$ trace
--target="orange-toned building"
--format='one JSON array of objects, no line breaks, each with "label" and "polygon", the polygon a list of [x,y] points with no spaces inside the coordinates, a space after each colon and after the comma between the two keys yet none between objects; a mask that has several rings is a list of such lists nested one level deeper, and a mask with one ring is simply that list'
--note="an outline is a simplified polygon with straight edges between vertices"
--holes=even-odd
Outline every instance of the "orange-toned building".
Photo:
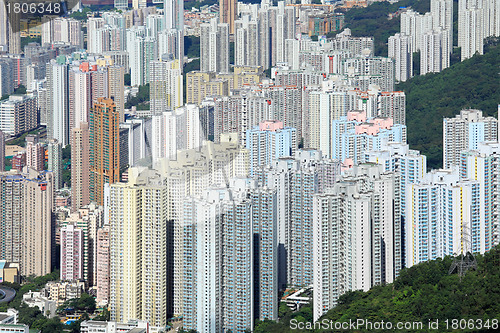
[{"label": "orange-toned building", "polygon": [[95,202],[99,205],[104,205],[104,184],[109,183],[114,183],[119,181],[119,120],[120,115],[113,100],[108,98],[98,98],[98,100],[94,105],[90,113],[90,201]]}]

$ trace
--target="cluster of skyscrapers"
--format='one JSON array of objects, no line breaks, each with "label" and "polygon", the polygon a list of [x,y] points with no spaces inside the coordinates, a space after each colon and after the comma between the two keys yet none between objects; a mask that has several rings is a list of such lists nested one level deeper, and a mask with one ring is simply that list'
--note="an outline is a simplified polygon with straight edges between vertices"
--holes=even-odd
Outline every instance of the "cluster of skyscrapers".
[{"label": "cluster of skyscrapers", "polygon": [[[48,274],[58,261],[63,281],[82,281],[95,293],[98,304],[110,308],[111,320],[124,323],[134,320],[146,321],[155,327],[164,327],[173,316],[182,318],[184,329],[202,332],[252,331],[255,319],[278,320],[279,292],[287,288],[312,287],[314,320],[336,305],[340,294],[394,281],[402,268],[447,255],[469,251],[484,253],[500,242],[497,189],[500,185],[498,119],[484,116],[481,110],[461,110],[455,118],[443,119],[443,169],[428,171],[426,157],[407,146],[405,92],[395,91],[395,83],[412,77],[412,53],[421,51],[421,74],[448,68],[453,45],[452,0],[431,0],[431,12],[423,15],[410,10],[401,11],[401,32],[389,38],[389,57],[375,56],[373,37],[354,37],[348,28],[331,38],[313,33],[320,22],[334,27],[338,17],[332,5],[293,4],[286,2],[239,5],[235,0],[220,0],[220,15],[200,25],[200,69],[183,74],[185,64],[197,60],[184,57],[184,24],[183,1],[165,0],[163,11],[142,1],[133,1],[133,10],[128,10],[128,1],[114,0],[117,11],[88,16],[86,36],[78,20],[66,18],[43,20],[41,45],[29,43],[21,56],[9,42],[9,53],[0,55],[0,94],[11,94],[16,86],[25,84],[29,92],[0,102],[0,223],[5,232],[0,239],[0,259],[19,263],[22,276]],[[470,21],[481,16],[479,42],[474,42],[466,23],[459,25],[459,44],[464,59],[482,50],[483,38],[498,34],[497,1],[459,2],[459,20]],[[47,140],[37,135],[27,135],[24,150],[15,154],[10,171],[5,171],[5,140],[36,129],[41,124],[46,126]],[[63,179],[63,148],[71,146],[71,191]],[[149,84],[149,101],[125,108]],[[304,35],[304,21],[314,28]],[[234,61],[230,63],[230,50],[234,48]]]},{"label": "cluster of skyscrapers", "polygon": [[[401,26],[400,33],[390,37],[388,41],[389,51],[389,56],[395,60],[396,66],[396,80],[402,82],[407,80],[413,76],[413,56],[414,52],[420,52],[420,75],[433,72],[439,72],[450,66],[450,56],[453,51],[453,0],[431,0],[430,12],[421,14],[410,9],[405,9],[400,13],[401,19]],[[483,54],[484,40],[490,36],[500,36],[500,18],[498,12],[498,1],[492,0],[481,0],[477,1],[459,0],[458,5],[458,47],[460,48],[462,61],[476,54]]]}]

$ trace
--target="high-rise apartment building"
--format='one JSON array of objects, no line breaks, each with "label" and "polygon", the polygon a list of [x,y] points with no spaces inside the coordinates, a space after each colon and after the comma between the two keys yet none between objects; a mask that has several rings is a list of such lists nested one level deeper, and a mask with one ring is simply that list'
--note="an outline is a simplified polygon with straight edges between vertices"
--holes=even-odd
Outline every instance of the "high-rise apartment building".
[{"label": "high-rise apartment building", "polygon": [[235,33],[234,31],[235,48],[234,63],[238,66],[257,66],[262,65],[262,61],[260,60],[261,52],[259,46],[261,45],[260,40],[261,36],[259,20],[251,19],[249,15],[245,15],[235,21]]},{"label": "high-rise apartment building", "polygon": [[164,3],[165,23],[165,28],[168,30],[174,29],[179,30],[184,30],[184,2],[181,0],[164,0],[163,3]]},{"label": "high-rise apartment building", "polygon": [[400,196],[399,175],[394,172],[385,172],[382,165],[363,164],[356,167],[332,188],[314,196],[313,205],[313,276],[314,299],[313,312],[314,320],[318,320],[321,316],[336,305],[338,297],[348,291],[360,289],[366,291],[375,285],[393,282],[402,267],[402,230],[400,210]]},{"label": "high-rise apartment building", "polygon": [[9,97],[9,99],[0,102],[0,129],[6,134],[14,136],[24,132],[30,131],[38,126],[37,113],[37,99],[33,97],[29,97],[28,95],[14,95]]},{"label": "high-rise apartment building", "polygon": [[276,312],[277,278],[273,266],[277,264],[275,236],[274,232],[276,217],[273,209],[276,202],[276,191],[263,192],[264,190],[252,192],[256,184],[249,179],[238,179],[231,181],[230,188],[216,188],[208,190],[202,198],[187,198],[184,203],[184,218],[185,232],[184,251],[185,255],[184,284],[187,291],[184,295],[184,327],[206,332],[216,332],[230,330],[234,332],[242,332],[253,329],[254,303],[259,312],[258,317],[272,319]]},{"label": "high-rise apartment building", "polygon": [[433,29],[433,16],[430,12],[422,15],[410,9],[405,11],[401,13],[400,29],[400,33],[411,37],[411,48],[412,52],[416,52],[420,50],[421,44],[422,35],[428,31]]},{"label": "high-rise apartment building", "polygon": [[405,82],[413,76],[413,53],[411,45],[411,37],[403,34],[398,33],[393,36],[389,37],[388,42],[388,56],[394,60],[395,64],[395,77],[396,81],[401,82]]},{"label": "high-rise apartment building", "polygon": [[483,1],[479,0],[460,0],[458,6],[458,45],[461,49],[461,59],[462,61],[473,56],[476,52],[479,54],[483,54],[483,47],[485,35],[483,27],[484,25],[484,21],[486,17],[483,12]]},{"label": "high-rise apartment building", "polygon": [[295,156],[288,158],[282,158],[270,165],[260,167],[255,174],[256,179],[264,185],[277,190],[278,256],[279,285],[281,289],[284,285],[306,286],[312,283],[312,248],[313,244],[312,223],[312,205],[313,195],[333,186],[340,172],[340,162],[323,158],[320,151],[309,149],[296,151]]},{"label": "high-rise apartment building", "polygon": [[127,0],[114,0],[114,6],[116,9],[125,10],[129,7],[128,6],[129,1]]},{"label": "high-rise apartment building", "polygon": [[96,273],[96,284],[97,289],[96,302],[99,305],[106,305],[109,303],[110,287],[110,244],[109,225],[105,225],[98,230],[97,237]]},{"label": "high-rise apartment building", "polygon": [[81,272],[82,273],[80,279],[85,281],[90,286],[95,286],[97,278],[97,265],[96,261],[97,253],[97,230],[103,225],[104,217],[104,211],[103,207],[94,205],[93,203],[80,208],[75,212],[71,213],[68,217],[59,223],[61,227],[72,226],[81,230],[82,247],[79,251],[80,256],[82,257]]},{"label": "high-rise apartment building", "polygon": [[55,230],[54,216],[53,212],[54,208],[54,181],[52,173],[46,171],[36,172],[35,170],[28,168],[28,174],[25,176],[22,199],[23,203],[22,208],[22,242],[23,246],[20,267],[21,274],[25,276],[35,275],[36,276],[42,276],[51,273],[54,264]]},{"label": "high-rise apartment building", "polygon": [[459,167],[460,175],[461,179],[474,179],[478,181],[480,185],[479,213],[481,218],[481,224],[469,230],[471,241],[469,249],[472,253],[476,252],[483,253],[491,249],[500,243],[500,225],[498,217],[499,216],[500,198],[496,194],[500,177],[499,161],[500,157],[500,147],[497,141],[479,143],[475,150],[462,151]]},{"label": "high-rise apartment building", "polygon": [[368,163],[372,163],[381,164],[386,172],[399,172],[400,176],[401,211],[402,219],[404,221],[406,209],[406,189],[414,183],[419,182],[426,175],[427,169],[427,159],[425,155],[421,155],[419,151],[409,149],[409,146],[405,143],[390,142],[388,143],[383,143],[379,151],[374,151],[366,152],[364,160]]},{"label": "high-rise apartment building", "polygon": [[[366,118],[366,111],[349,111],[347,116],[330,122],[330,127],[326,126],[322,126],[319,132],[319,147],[327,157],[338,159],[346,165],[353,164],[362,163],[366,151],[378,150],[382,142],[406,142],[406,125],[394,124],[393,119],[388,117],[382,117]],[[312,144],[317,140],[311,140]]]},{"label": "high-rise apartment building", "polygon": [[346,59],[343,61],[341,74],[347,75],[350,79],[354,87],[359,87],[360,90],[369,90],[361,83],[368,78],[378,78],[379,86],[382,91],[394,91],[395,69],[394,60],[391,58],[381,57],[377,57],[367,53],[361,55]]},{"label": "high-rise apartment building", "polygon": [[[100,205],[104,205],[104,184],[108,183],[110,184],[119,181],[119,138],[118,134],[119,130],[119,113],[113,100],[105,98],[99,98],[98,101],[91,110],[90,117],[90,133],[89,137],[90,147],[90,200]],[[81,185],[86,187],[86,184]]]},{"label": "high-rise apartment building", "polygon": [[69,142],[70,121],[69,116],[69,95],[68,72],[68,68],[65,59],[59,59],[57,62],[53,59],[47,67],[47,86],[48,90],[47,99],[48,116],[47,123],[47,137],[57,139],[65,147]]},{"label": "high-rise apartment building", "polygon": [[150,66],[151,62],[157,59],[157,46],[156,38],[149,36],[148,37],[144,26],[138,27],[137,26],[132,28],[127,29],[127,49],[130,58],[129,61],[131,69],[130,71],[131,77],[131,85],[134,86],[144,85],[150,82]]},{"label": "high-rise apartment building", "polygon": [[421,48],[420,75],[424,75],[433,72],[438,72],[450,66],[450,57],[451,51],[447,50],[450,43],[448,39],[449,35],[448,31],[438,29],[440,30],[430,30],[423,34],[422,33]]},{"label": "high-rise apartment building", "polygon": [[0,239],[0,259],[12,262],[20,263],[22,258],[23,218],[23,197],[24,177],[18,173],[0,173],[0,206],[2,213],[0,217],[1,227],[4,231]]},{"label": "high-rise apartment building", "polygon": [[25,140],[26,142],[26,166],[35,170],[38,171],[44,170],[45,154],[45,149],[43,144],[39,140],[38,135],[28,135]]},{"label": "high-rise apartment building", "polygon": [[88,63],[83,63],[77,67],[75,66],[69,69],[69,105],[70,127],[70,131],[74,128],[79,127],[79,123],[89,121],[89,114],[92,103],[92,83],[90,70],[92,70]]},{"label": "high-rise apartment building", "polygon": [[165,176],[171,202],[170,218],[173,222],[174,262],[173,272],[174,294],[174,315],[183,313],[182,306],[184,293],[182,272],[184,265],[182,248],[184,235],[181,220],[183,216],[183,199],[189,196],[199,197],[213,184],[227,184],[230,179],[236,177],[247,177],[249,170],[248,151],[238,145],[237,135],[226,135],[221,139],[221,143],[206,142],[201,148],[186,150],[178,153],[176,160],[161,159],[158,167]]},{"label": "high-rise apartment building", "polygon": [[72,159],[71,174],[71,195],[72,211],[74,212],[80,208],[90,203],[90,192],[89,188],[90,176],[90,153],[89,130],[88,123],[82,122],[79,126],[71,130],[71,155]]},{"label": "high-rise apartment building", "polygon": [[478,230],[484,229],[484,217],[480,208],[481,204],[480,184],[478,180],[459,179],[458,169],[453,170],[433,170],[420,182],[407,187],[406,200],[405,239],[406,267],[410,267],[424,261],[432,260],[449,255],[463,254],[474,249],[472,244],[480,241]]},{"label": "high-rise apartment building", "polygon": [[152,121],[152,134],[151,143],[153,166],[160,158],[175,159],[178,150],[195,149],[201,146],[202,142],[202,130],[200,120],[200,112],[199,107],[192,104],[188,104],[173,111],[168,111],[161,114],[154,115]]},{"label": "high-rise apartment building", "polygon": [[[179,60],[181,72],[183,70],[184,60],[184,31],[175,29],[168,30],[169,29],[158,32],[158,53],[159,59],[162,55],[167,54],[172,55],[174,59]],[[172,1],[168,0],[166,1]]]},{"label": "high-rise apartment building", "polygon": [[220,19],[220,23],[228,24],[230,34],[235,34],[235,21],[237,17],[238,13],[238,9],[237,8],[238,4],[237,0],[219,0]]},{"label": "high-rise apartment building", "polygon": [[109,206],[110,236],[110,297],[111,319],[115,321],[125,322],[131,319],[140,319],[149,321],[152,326],[164,326],[171,315],[172,294],[171,267],[172,252],[171,245],[172,234],[169,230],[168,213],[169,209],[168,193],[161,176],[156,171],[146,170],[140,174],[138,169],[130,168],[129,173],[129,182],[112,184],[110,188]]},{"label": "high-rise apartment building", "polygon": [[166,111],[171,111],[183,105],[183,78],[179,60],[169,60],[167,55],[161,55],[166,57],[158,61],[152,61],[151,64],[150,99],[151,109],[152,114],[158,115]]},{"label": "high-rise apartment building", "polygon": [[200,24],[200,68],[202,72],[229,73],[229,23],[218,23],[217,18],[212,18],[209,23]]},{"label": "high-rise apartment building", "polygon": [[272,189],[264,187],[251,191],[250,196],[252,204],[253,253],[254,253],[253,263],[254,275],[254,316],[260,320],[276,320],[278,317],[278,306],[276,305],[278,297],[278,242],[277,205],[278,201],[277,196],[277,188]]},{"label": "high-rise apartment building", "polygon": [[490,117],[484,117],[481,110],[467,109],[469,110],[461,110],[459,115],[456,115],[455,118],[443,118],[443,166],[448,169],[454,166],[458,166],[460,161],[460,153],[464,150],[477,149],[478,142],[491,141],[497,140],[498,126],[498,122],[496,118]]},{"label": "high-rise apartment building", "polygon": [[124,122],[125,97],[124,90],[125,82],[124,84],[125,67],[120,65],[112,65],[106,67],[107,72],[108,76],[108,96],[114,101],[117,110],[120,116],[120,122]]},{"label": "high-rise apartment building", "polygon": [[62,154],[62,145],[55,139],[50,139],[47,146],[48,156],[48,170],[53,172],[54,178],[54,185],[56,190],[62,188],[62,173],[63,169],[62,160],[63,159]]},{"label": "high-rise apartment building", "polygon": [[62,227],[60,231],[61,252],[60,263],[60,277],[61,281],[70,281],[83,279],[83,230],[72,224]]},{"label": "high-rise apartment building", "polygon": [[433,18],[433,30],[442,30],[447,32],[448,34],[447,42],[448,44],[446,48],[449,53],[451,54],[453,47],[453,0],[431,0],[431,4],[430,11]]},{"label": "high-rise apartment building", "polygon": [[296,130],[290,127],[283,127],[283,123],[280,121],[275,120],[275,121],[268,120],[260,123],[258,127],[247,130],[246,137],[246,147],[249,151],[250,157],[250,175],[253,176],[256,169],[262,165],[268,165],[275,161],[281,157],[289,157],[294,156],[297,145]]},{"label": "high-rise apartment building", "polygon": [[4,133],[0,130],[0,172],[6,171],[5,170],[5,137]]}]

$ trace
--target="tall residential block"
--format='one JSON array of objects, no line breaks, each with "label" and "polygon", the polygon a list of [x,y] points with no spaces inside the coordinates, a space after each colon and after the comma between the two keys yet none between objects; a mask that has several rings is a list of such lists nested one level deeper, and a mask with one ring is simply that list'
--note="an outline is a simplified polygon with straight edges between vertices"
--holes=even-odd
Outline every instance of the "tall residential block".
[{"label": "tall residential block", "polygon": [[422,35],[421,46],[420,75],[424,75],[428,73],[439,72],[450,66],[450,52],[448,49],[449,43],[449,35],[448,31],[439,29],[440,30],[430,30]]},{"label": "tall residential block", "polygon": [[255,176],[258,181],[267,187],[277,189],[278,257],[279,287],[281,288],[286,285],[298,286],[306,286],[312,284],[312,280],[313,216],[312,211],[313,195],[333,186],[340,173],[340,162],[324,158],[320,151],[309,149],[295,151],[295,156],[288,158],[281,158],[271,165],[260,167]]},{"label": "tall residential block", "polygon": [[263,122],[251,129],[247,130],[246,137],[246,147],[249,151],[250,155],[250,175],[253,176],[256,168],[262,165],[270,164],[274,161],[281,157],[289,157],[294,156],[297,145],[296,130],[290,127],[283,127],[283,123],[280,121],[275,120],[275,121],[268,120]]},{"label": "tall residential block", "polygon": [[53,210],[54,212],[54,181],[52,173],[44,171],[38,172],[28,168],[28,173],[25,179],[22,198],[23,202],[22,211],[23,226],[22,233],[22,241],[23,247],[21,259],[21,274],[25,276],[35,275],[36,276],[42,276],[51,273],[55,258],[54,253],[55,224]]},{"label": "tall residential block", "polygon": [[28,135],[25,140],[26,142],[26,166],[35,170],[40,171],[44,169],[45,153],[45,149],[43,144],[39,140],[38,135]]},{"label": "tall residential block", "polygon": [[82,247],[79,251],[79,253],[82,258],[81,275],[80,279],[85,281],[90,286],[95,286],[97,278],[97,266],[96,262],[97,250],[97,230],[103,225],[104,219],[104,210],[102,206],[97,206],[93,203],[80,208],[75,212],[71,213],[67,218],[59,222],[60,227],[73,226],[81,230],[82,234]]},{"label": "tall residential block", "polygon": [[5,137],[4,133],[0,130],[0,172],[6,171],[5,170]]},{"label": "tall residential block", "polygon": [[229,73],[229,25],[226,23],[218,23],[216,18],[212,18],[209,23],[200,24],[200,66],[202,72]]},{"label": "tall residential block", "polygon": [[0,255],[1,259],[20,264],[20,273],[24,275],[34,274],[38,276],[48,274],[44,272],[50,271],[52,263],[52,216],[53,202],[50,196],[53,192],[51,188],[50,173],[43,172],[39,173],[30,168],[26,174],[15,171],[0,174],[0,180],[1,186],[0,190],[2,214],[0,218],[0,222],[4,232],[0,238],[1,250]]},{"label": "tall residential block", "polygon": [[50,139],[47,146],[48,156],[48,170],[52,171],[54,176],[54,185],[56,190],[62,188],[62,173],[63,169],[62,160],[63,159],[62,154],[62,145],[55,139]]},{"label": "tall residential block", "polygon": [[357,166],[332,188],[314,196],[313,205],[313,232],[314,236],[313,257],[313,281],[314,295],[313,316],[316,321],[330,309],[337,305],[337,299],[347,291],[360,289],[366,291],[375,285],[393,282],[402,267],[402,230],[400,210],[400,198],[399,175],[394,172],[384,172],[384,168],[380,165],[365,164]]},{"label": "tall residential block", "polygon": [[238,9],[237,8],[238,4],[237,0],[219,0],[220,18],[220,23],[228,24],[229,28],[229,33],[234,35],[235,29],[235,21],[237,17],[238,13]]},{"label": "tall residential block", "polygon": [[6,100],[0,102],[0,130],[9,135],[14,136],[18,135],[24,132],[30,131],[38,126],[37,113],[37,99],[33,97],[29,97],[28,95],[12,95]]},{"label": "tall residential block", "polygon": [[139,174],[139,169],[131,168],[129,172],[129,182],[112,184],[110,188],[109,211],[110,233],[110,299],[111,317],[113,321],[125,322],[131,319],[147,320],[152,326],[164,326],[171,315],[172,296],[171,265],[172,254],[171,243],[172,233],[169,229],[170,223],[168,218],[169,204],[167,191],[162,178],[157,171],[147,170]]},{"label": "tall residential block", "polygon": [[481,208],[480,184],[478,180],[459,179],[458,169],[453,170],[434,170],[426,175],[423,180],[407,187],[406,199],[405,244],[406,268],[422,262],[439,258],[449,255],[464,254],[469,251],[473,252],[473,244],[480,241],[478,230],[484,229],[485,220]]},{"label": "tall residential block", "polygon": [[106,305],[109,303],[110,289],[110,244],[109,225],[106,225],[98,230],[97,237],[96,273],[96,284],[97,290],[96,303],[99,305]]},{"label": "tall residential block", "polygon": [[65,147],[69,142],[70,121],[69,112],[69,101],[68,66],[63,58],[57,61],[53,60],[51,62],[47,67],[47,87],[48,91],[47,98],[47,106],[48,110],[47,121],[47,137],[57,139]]},{"label": "tall residential block", "polygon": [[61,250],[60,265],[60,279],[63,281],[71,281],[83,279],[83,230],[74,225],[70,224],[61,228],[60,233]]},{"label": "tall residential block", "polygon": [[23,247],[22,248],[23,226],[23,197],[24,177],[17,172],[13,173],[0,173],[0,201],[1,215],[0,217],[1,227],[4,232],[0,238],[0,259],[17,263],[21,262]]},{"label": "tall residential block", "polygon": [[350,111],[347,116],[331,122],[331,138],[326,131],[320,137],[320,147],[328,157],[338,159],[347,165],[353,164],[363,163],[364,153],[373,150],[378,150],[383,142],[397,142],[406,143],[406,125],[394,124],[393,118],[385,117],[366,118],[366,111]]},{"label": "tall residential block", "polygon": [[448,169],[454,166],[458,166],[460,161],[460,153],[464,150],[477,149],[478,143],[486,141],[497,141],[498,121],[495,117],[484,117],[481,110],[466,109],[468,110],[461,110],[459,115],[457,115],[453,118],[443,118],[443,166]]},{"label": "tall residential block", "polygon": [[249,170],[248,151],[238,145],[237,135],[228,134],[223,136],[220,143],[206,142],[199,148],[179,151],[176,160],[165,158],[159,160],[155,167],[159,170],[165,178],[169,193],[169,199],[172,205],[168,215],[173,224],[173,260],[174,314],[182,314],[183,298],[184,293],[182,272],[184,267],[183,251],[184,229],[182,224],[184,199],[189,196],[200,197],[212,184],[227,184],[232,177],[247,177]]},{"label": "tall residential block", "polygon": [[484,22],[483,22],[486,17],[483,13],[482,6],[482,1],[460,0],[458,6],[458,45],[461,49],[461,59],[462,61],[473,56],[475,53],[483,54],[484,37],[485,37],[483,28]]},{"label": "tall residential block", "polygon": [[79,127],[77,127],[71,130],[71,155],[72,159],[71,174],[71,196],[72,206],[71,208],[73,212],[90,203],[90,192],[89,188],[90,176],[90,153],[89,130],[88,123],[80,123]]},{"label": "tall residential block", "polygon": [[413,53],[411,45],[411,37],[403,34],[398,33],[393,36],[389,37],[388,42],[388,56],[394,59],[395,63],[395,79],[400,82],[404,82],[413,77]]},{"label": "tall residential block", "polygon": [[496,193],[499,186],[500,176],[499,162],[500,158],[500,146],[497,141],[479,143],[477,149],[464,151],[461,154],[459,169],[461,179],[474,179],[478,181],[480,185],[479,213],[481,217],[481,224],[470,229],[471,244],[469,250],[474,253],[475,252],[484,253],[499,244],[500,240],[500,225],[499,218],[500,198]]},{"label": "tall residential block", "polygon": [[120,115],[113,100],[105,98],[99,98],[98,101],[91,110],[90,119],[90,133],[89,137],[90,147],[90,200],[100,205],[104,205],[104,184],[110,184],[119,181],[119,117]]},{"label": "tall residential block", "polygon": [[[184,225],[186,237],[184,241],[184,284],[186,291],[184,295],[184,328],[207,332],[231,331],[240,332],[253,329],[254,307],[262,306],[264,317],[269,314],[271,318],[276,309],[276,305],[273,301],[277,293],[275,275],[275,271],[265,269],[272,267],[276,263],[273,258],[273,229],[274,212],[266,209],[274,205],[274,199],[263,204],[250,193],[253,182],[249,179],[235,179],[229,188],[214,188],[207,191],[205,195],[199,198],[187,198],[184,203]],[[263,244],[262,254],[256,257],[254,244]],[[256,269],[265,275],[255,277]],[[270,192],[271,198],[275,198],[275,192]],[[253,194],[265,200],[258,192]],[[259,289],[254,295],[255,285]],[[255,231],[253,226],[261,225]]]},{"label": "tall residential block", "polygon": [[150,110],[155,115],[160,114],[166,111],[171,111],[183,105],[183,78],[179,60],[174,60],[168,61],[168,59],[162,58],[161,60],[151,62],[150,99],[151,106]]}]

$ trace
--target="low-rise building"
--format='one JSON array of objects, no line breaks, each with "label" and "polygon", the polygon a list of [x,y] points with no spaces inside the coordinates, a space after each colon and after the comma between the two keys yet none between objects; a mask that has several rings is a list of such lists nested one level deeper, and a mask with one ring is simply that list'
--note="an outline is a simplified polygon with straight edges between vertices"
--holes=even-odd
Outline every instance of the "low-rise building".
[{"label": "low-rise building", "polygon": [[85,288],[84,282],[77,281],[79,282],[51,282],[46,285],[46,289],[48,290],[49,294],[49,300],[56,302],[57,306],[61,305],[66,301],[72,299],[80,298],[81,295]]},{"label": "low-rise building", "polygon": [[19,263],[11,263],[5,260],[0,260],[0,283],[6,282],[13,283],[18,283],[20,282],[19,275]]},{"label": "low-rise building", "polygon": [[23,302],[30,307],[38,307],[42,314],[47,317],[51,318],[55,316],[57,307],[56,302],[52,301],[48,298],[47,291],[43,290],[39,292],[33,292],[30,290],[29,292],[23,295]]},{"label": "low-rise building", "polygon": [[30,331],[29,326],[22,324],[0,324],[0,333],[30,333]]}]

